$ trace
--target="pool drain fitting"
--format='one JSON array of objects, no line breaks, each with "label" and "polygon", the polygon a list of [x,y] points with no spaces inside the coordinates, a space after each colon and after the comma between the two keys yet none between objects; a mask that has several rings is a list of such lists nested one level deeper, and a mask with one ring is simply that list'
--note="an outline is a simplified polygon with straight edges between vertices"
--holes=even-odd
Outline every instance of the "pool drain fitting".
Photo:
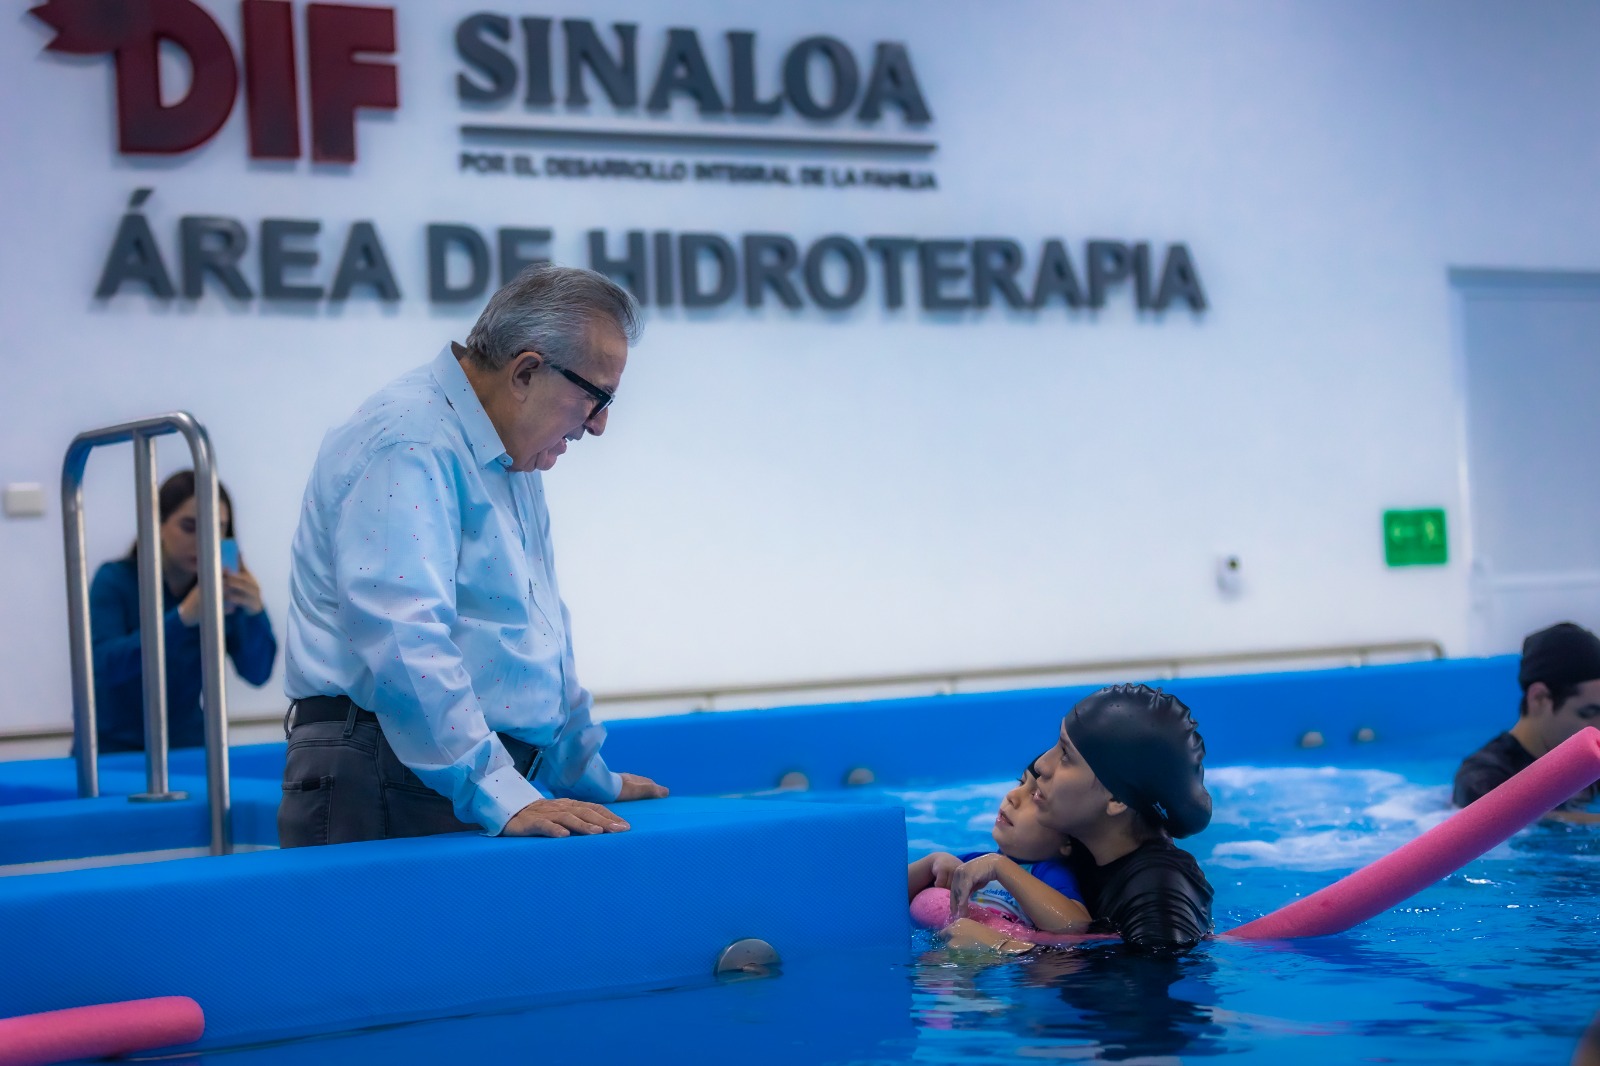
[{"label": "pool drain fitting", "polygon": [[714,974],[722,980],[738,980],[773,976],[779,972],[781,958],[775,949],[766,941],[756,938],[745,938],[733,942],[721,952],[715,963]]}]

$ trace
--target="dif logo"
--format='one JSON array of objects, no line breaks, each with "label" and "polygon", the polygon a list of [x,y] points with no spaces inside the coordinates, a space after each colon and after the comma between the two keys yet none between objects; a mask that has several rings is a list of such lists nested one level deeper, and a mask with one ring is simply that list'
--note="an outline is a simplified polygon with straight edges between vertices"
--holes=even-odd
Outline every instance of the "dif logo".
[{"label": "dif logo", "polygon": [[[126,154],[178,154],[202,145],[217,133],[233,111],[242,71],[249,128],[249,156],[256,159],[300,159],[302,148],[294,5],[288,0],[246,0],[242,1],[243,58],[240,62],[224,30],[210,14],[192,0],[48,0],[29,12],[57,31],[45,50],[76,55],[114,55],[119,151]],[[358,108],[396,109],[399,101],[396,65],[358,57],[394,54],[396,37],[394,8],[310,2],[305,8],[304,46],[309,100],[311,159],[316,162],[353,163],[356,158],[355,117]],[[191,67],[192,79],[184,98],[164,105],[159,58],[163,42],[183,51]]]}]

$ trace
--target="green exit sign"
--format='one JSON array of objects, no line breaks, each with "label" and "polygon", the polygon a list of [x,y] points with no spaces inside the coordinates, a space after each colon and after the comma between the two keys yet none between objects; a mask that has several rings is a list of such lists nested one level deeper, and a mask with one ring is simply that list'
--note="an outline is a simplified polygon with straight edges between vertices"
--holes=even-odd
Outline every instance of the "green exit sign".
[{"label": "green exit sign", "polygon": [[1446,519],[1444,509],[1386,510],[1383,516],[1385,554],[1386,564],[1392,567],[1414,565],[1442,565],[1448,562]]}]

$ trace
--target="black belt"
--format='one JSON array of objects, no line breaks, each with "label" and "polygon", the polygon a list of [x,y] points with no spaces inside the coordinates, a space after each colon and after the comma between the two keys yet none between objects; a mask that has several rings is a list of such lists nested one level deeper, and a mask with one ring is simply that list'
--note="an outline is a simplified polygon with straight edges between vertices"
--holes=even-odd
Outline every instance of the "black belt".
[{"label": "black belt", "polygon": [[[359,707],[347,695],[306,697],[292,701],[286,721],[286,737],[290,728],[301,725],[329,722],[380,724],[375,713]],[[531,779],[539,769],[541,749],[505,733],[496,733],[520,773]]]},{"label": "black belt", "polygon": [[348,696],[316,696],[294,700],[291,705],[292,725],[300,725],[325,722],[344,722],[349,719],[351,710],[355,709],[355,721],[377,724],[378,719],[375,713],[355,706]]}]

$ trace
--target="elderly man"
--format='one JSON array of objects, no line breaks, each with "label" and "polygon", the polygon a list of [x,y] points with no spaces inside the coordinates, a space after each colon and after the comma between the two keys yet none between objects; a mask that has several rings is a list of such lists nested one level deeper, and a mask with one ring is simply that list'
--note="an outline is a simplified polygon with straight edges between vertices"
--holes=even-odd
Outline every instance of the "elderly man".
[{"label": "elderly man", "polygon": [[633,299],[615,284],[588,270],[541,265],[526,271],[495,293],[465,341],[378,391],[324,441],[308,485],[293,546],[286,683],[289,743],[278,829],[284,847],[483,829],[491,835],[556,836],[626,830],[628,825],[600,803],[662,797],[666,789],[645,777],[611,772],[598,752],[604,729],[590,721],[591,695],[577,683],[567,609],[558,594],[542,475],[584,432],[601,435],[639,323]]}]

